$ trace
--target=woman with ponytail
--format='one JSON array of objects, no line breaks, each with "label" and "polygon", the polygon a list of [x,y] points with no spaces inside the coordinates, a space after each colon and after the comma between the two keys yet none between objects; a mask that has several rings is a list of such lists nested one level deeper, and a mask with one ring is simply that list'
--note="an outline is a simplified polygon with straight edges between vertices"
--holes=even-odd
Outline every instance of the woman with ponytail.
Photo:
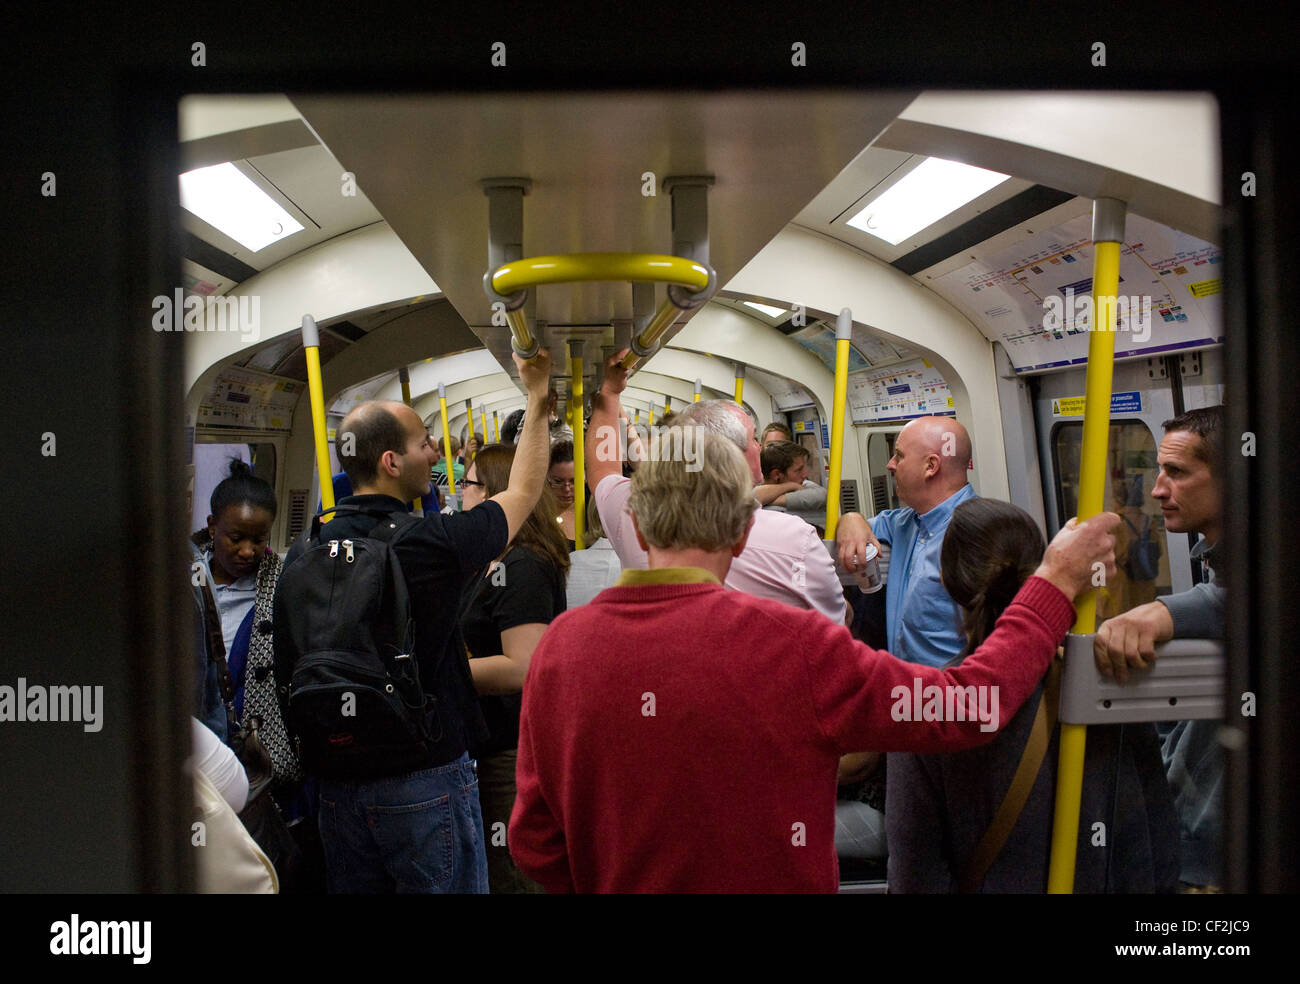
[{"label": "woman with ponytail", "polygon": [[[1059,736],[1054,728],[1022,809],[1001,822],[1013,824],[997,849],[989,849],[989,835],[1022,758],[1047,688],[1043,684],[990,744],[954,755],[889,754],[886,811],[889,892],[1042,892],[1046,891]],[[1158,892],[1175,890],[1178,874],[1178,827],[1153,724],[1088,728],[1075,883],[1075,892]],[[999,617],[1041,561],[1045,548],[1043,536],[1030,516],[1015,505],[979,497],[961,503],[954,512],[941,549],[941,578],[946,591],[962,607],[959,624],[967,642],[963,653],[948,665],[956,665],[991,635]]]}]

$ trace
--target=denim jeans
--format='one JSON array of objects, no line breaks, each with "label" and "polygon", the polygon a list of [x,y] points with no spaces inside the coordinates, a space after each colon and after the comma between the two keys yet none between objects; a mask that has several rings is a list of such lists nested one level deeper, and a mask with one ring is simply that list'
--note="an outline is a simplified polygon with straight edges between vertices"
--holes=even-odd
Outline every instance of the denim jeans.
[{"label": "denim jeans", "polygon": [[320,780],[319,825],[330,893],[487,893],[488,883],[477,782],[474,767],[467,753],[455,761],[436,768],[372,780]]}]

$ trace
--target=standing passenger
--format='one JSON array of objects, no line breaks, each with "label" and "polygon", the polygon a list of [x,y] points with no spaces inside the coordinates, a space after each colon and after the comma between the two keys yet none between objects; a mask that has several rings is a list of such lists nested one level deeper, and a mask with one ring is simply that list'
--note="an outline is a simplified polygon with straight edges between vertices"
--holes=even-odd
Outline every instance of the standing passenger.
[{"label": "standing passenger", "polygon": [[550,465],[547,477],[547,484],[553,495],[558,508],[554,519],[560,526],[569,551],[575,550],[575,488],[574,484],[575,470],[572,440],[562,439],[553,441],[550,453]]},{"label": "standing passenger", "polygon": [[841,516],[836,533],[840,564],[854,572],[867,544],[889,543],[891,550],[886,596],[887,649],[902,660],[939,667],[963,651],[964,640],[957,629],[956,606],[940,582],[939,571],[941,543],[955,507],[976,495],[966,478],[972,449],[966,429],[953,417],[922,417],[908,423],[897,436],[894,452],[887,466],[893,476],[902,508],[880,512],[869,521],[856,512]]},{"label": "standing passenger", "polygon": [[[555,518],[556,503],[549,491],[543,491],[535,508],[519,530],[507,552],[469,590],[471,599],[460,622],[470,659],[469,666],[490,736],[487,740],[470,746],[470,753],[477,761],[491,893],[537,892],[538,886],[518,872],[507,851],[504,836],[514,802],[520,696],[533,650],[545,629],[566,607],[565,578],[570,556]],[[468,512],[506,488],[516,447],[498,444],[484,447],[466,473],[463,509]]]},{"label": "standing passenger", "polygon": [[[320,827],[331,893],[486,892],[488,885],[476,778],[466,748],[486,737],[455,611],[463,590],[493,558],[500,556],[531,513],[543,489],[549,449],[543,412],[551,356],[544,351],[528,362],[515,360],[528,393],[530,413],[505,490],[470,513],[428,515],[398,531],[392,543],[409,596],[419,679],[426,697],[433,697],[427,732],[437,738],[421,768],[394,767],[392,772],[354,779],[320,779]],[[356,493],[338,504],[346,510],[320,530],[320,541],[368,536],[393,513],[405,516],[405,502],[427,491],[434,449],[423,422],[411,408],[398,402],[366,402],[353,409],[339,426],[339,434],[353,436],[353,454],[341,456]],[[299,652],[285,600],[295,558],[291,552],[275,608],[277,674],[287,682]]]},{"label": "standing passenger", "polygon": [[[820,538],[810,526],[795,517],[765,510],[757,514],[745,549],[728,569],[727,587],[821,613],[837,624],[845,624],[848,610],[840,583]],[[626,350],[606,360],[602,385],[593,396],[585,460],[587,478],[604,527],[624,568],[647,568],[647,552],[639,545],[626,510],[631,492],[631,481],[623,476],[620,453],[625,433],[619,396],[627,386],[627,370],[618,362]],[[675,423],[695,425],[725,438],[741,451],[751,473],[751,500],[754,485],[761,482],[760,451],[749,414],[732,401],[712,400],[694,403],[674,415]]]},{"label": "standing passenger", "polygon": [[[1094,561],[1113,569],[1114,514],[1064,528],[991,636],[962,666],[946,671],[904,663],[854,641],[846,628],[814,613],[721,587],[734,558],[743,554],[756,517],[751,469],[733,442],[700,428],[672,430],[632,479],[630,522],[651,569],[624,571],[617,586],[555,620],[534,652],[525,685],[520,727],[516,804],[509,831],[509,849],[522,870],[552,892],[659,892],[836,891],[839,879],[833,845],[837,763],[843,753],[860,748],[926,751],[958,750],[987,742],[1031,694],[1074,618],[1072,599],[1089,585]],[[954,710],[949,721],[910,711],[912,694],[928,686],[945,691]]]},{"label": "standing passenger", "polygon": [[[1099,627],[1095,640],[1095,654],[1099,671],[1124,683],[1130,666],[1144,669],[1154,658],[1155,644],[1177,638],[1223,638],[1226,594],[1220,565],[1210,560],[1222,538],[1224,443],[1224,409],[1221,405],[1186,412],[1164,422],[1165,435],[1157,452],[1159,474],[1151,495],[1159,502],[1168,532],[1204,534],[1191,553],[1193,563],[1206,563],[1212,579],[1181,593],[1163,597],[1109,619]],[[1214,889],[1222,883],[1224,751],[1218,739],[1221,720],[1180,721],[1165,739],[1164,760],[1179,815],[1182,847],[1181,881],[1191,889]]]},{"label": "standing passenger", "polygon": [[[993,824],[1041,713],[1046,734],[1047,710],[1042,685],[991,744],[949,755],[893,754],[889,755],[886,818],[889,888],[892,893],[1005,892],[1041,893],[1046,891],[1058,754],[1058,734],[1046,735],[1042,759],[1025,802],[1006,832],[999,853],[978,849]],[[1089,727],[1080,816],[1089,819],[1080,824],[1074,892],[1148,893],[1173,891],[1178,876],[1178,837],[1172,799],[1164,776],[1158,739],[1151,723]],[[1028,513],[1008,503],[977,497],[956,507],[944,540],[941,559],[943,584],[964,611],[965,654],[973,652],[991,635],[999,617],[1042,561],[1043,536]],[[1106,824],[1106,843],[1097,845],[1093,825],[1097,819]]]},{"label": "standing passenger", "polygon": [[[225,661],[231,680],[235,721],[247,727],[251,718],[259,718],[258,737],[269,754],[278,788],[272,790],[284,806],[289,785],[302,780],[301,769],[288,739],[278,703],[271,628],[274,595],[283,563],[269,545],[271,529],[278,507],[271,485],[253,475],[247,463],[232,459],[229,474],[212,492],[207,526],[193,534],[191,538],[206,571],[220,625]],[[230,739],[223,728],[217,735]]]}]

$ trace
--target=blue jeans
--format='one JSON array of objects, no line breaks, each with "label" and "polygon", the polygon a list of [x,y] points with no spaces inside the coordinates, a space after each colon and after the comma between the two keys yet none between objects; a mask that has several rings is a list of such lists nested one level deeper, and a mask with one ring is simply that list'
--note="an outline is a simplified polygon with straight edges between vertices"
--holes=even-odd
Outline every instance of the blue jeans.
[{"label": "blue jeans", "polygon": [[320,780],[319,828],[327,870],[328,890],[332,893],[488,893],[488,881],[477,782],[473,764],[465,752],[458,760],[436,768],[373,780]]}]

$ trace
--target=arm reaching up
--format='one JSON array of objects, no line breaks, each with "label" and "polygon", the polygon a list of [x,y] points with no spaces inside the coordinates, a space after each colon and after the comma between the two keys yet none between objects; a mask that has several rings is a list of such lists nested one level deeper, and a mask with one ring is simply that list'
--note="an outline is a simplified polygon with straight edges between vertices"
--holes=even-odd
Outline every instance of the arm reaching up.
[{"label": "arm reaching up", "polygon": [[605,361],[601,385],[592,397],[592,414],[588,425],[585,464],[587,485],[594,491],[603,479],[611,475],[622,476],[623,421],[619,396],[626,388],[628,372],[618,362],[629,352],[625,348]]},{"label": "arm reaching up", "polygon": [[550,443],[546,406],[550,381],[551,359],[549,352],[544,349],[526,363],[515,354],[514,359],[528,394],[528,400],[523,429],[518,440],[507,489],[492,498],[505,512],[511,541],[540,498],[549,464]]}]

